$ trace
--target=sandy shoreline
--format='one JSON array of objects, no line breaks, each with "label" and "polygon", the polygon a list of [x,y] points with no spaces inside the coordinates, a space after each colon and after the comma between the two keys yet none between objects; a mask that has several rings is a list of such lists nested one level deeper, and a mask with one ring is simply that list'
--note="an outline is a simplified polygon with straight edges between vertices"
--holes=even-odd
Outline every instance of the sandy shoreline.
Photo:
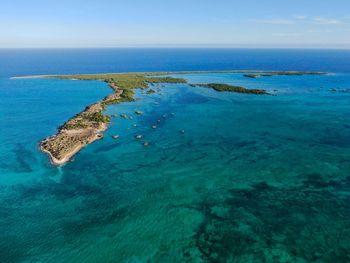
[{"label": "sandy shoreline", "polygon": [[115,85],[110,85],[115,92],[115,93],[108,96],[103,100],[87,107],[81,112],[69,120],[60,128],[56,134],[45,139],[40,142],[40,150],[49,155],[51,163],[55,165],[62,165],[66,163],[84,147],[104,137],[102,133],[108,128],[109,119],[108,118],[100,120],[95,117],[103,118],[102,112],[104,108],[103,104],[111,101],[118,100],[123,91],[118,89]]},{"label": "sandy shoreline", "polygon": [[29,76],[17,76],[9,78],[11,79],[28,79],[43,78],[47,78],[53,76],[51,75],[31,75]]},{"label": "sandy shoreline", "polygon": [[72,144],[72,147],[66,152],[65,153],[63,158],[56,158],[50,150],[45,148],[43,145],[44,142],[48,140],[55,140],[56,138],[62,132],[61,130],[58,134],[51,137],[47,138],[41,142],[40,146],[40,150],[49,155],[51,163],[55,165],[62,165],[68,162],[74,155],[78,153],[81,149],[97,140],[102,139],[103,137],[102,133],[106,130],[108,126],[105,123],[102,128],[95,131],[95,135],[90,137],[89,140],[83,141],[81,143],[74,146]]}]

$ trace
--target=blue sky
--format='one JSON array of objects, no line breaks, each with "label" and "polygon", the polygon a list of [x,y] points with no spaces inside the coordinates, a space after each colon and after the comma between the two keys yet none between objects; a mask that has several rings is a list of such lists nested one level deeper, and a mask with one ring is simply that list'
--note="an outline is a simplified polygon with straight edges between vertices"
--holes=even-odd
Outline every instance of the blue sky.
[{"label": "blue sky", "polygon": [[101,0],[97,1],[85,0],[61,0],[57,1],[19,0],[0,0],[0,48],[19,47],[283,47],[334,48],[350,48],[350,0],[344,0],[241,0],[175,0],[171,1],[161,0]]}]

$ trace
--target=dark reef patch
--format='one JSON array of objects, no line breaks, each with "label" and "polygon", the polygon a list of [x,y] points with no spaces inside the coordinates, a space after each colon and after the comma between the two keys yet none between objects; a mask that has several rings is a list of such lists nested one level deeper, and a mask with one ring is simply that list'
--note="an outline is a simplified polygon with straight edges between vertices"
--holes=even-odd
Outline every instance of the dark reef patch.
[{"label": "dark reef patch", "polygon": [[206,103],[210,100],[207,97],[193,92],[182,92],[176,97],[176,101],[177,99],[178,103],[191,104],[201,104]]},{"label": "dark reef patch", "polygon": [[114,142],[116,143],[112,143],[109,145],[105,146],[101,146],[95,149],[94,151],[95,153],[106,152],[110,151],[116,148],[121,146],[121,143],[119,142]]},{"label": "dark reef patch", "polygon": [[32,163],[36,160],[35,159],[32,152],[26,148],[23,144],[17,144],[15,148],[13,150],[14,155],[16,156],[17,164],[15,168],[17,172],[29,173],[33,171],[31,167],[30,163]]},{"label": "dark reef patch", "polygon": [[[197,251],[205,262],[350,262],[350,194],[350,178],[347,177],[338,181],[324,181],[317,175],[310,175],[303,185],[288,188],[272,186],[265,182],[257,183],[246,189],[231,189],[226,196],[211,196],[194,208],[204,214],[204,219],[194,236],[194,241]],[[190,251],[185,251],[184,256],[188,255]]]}]

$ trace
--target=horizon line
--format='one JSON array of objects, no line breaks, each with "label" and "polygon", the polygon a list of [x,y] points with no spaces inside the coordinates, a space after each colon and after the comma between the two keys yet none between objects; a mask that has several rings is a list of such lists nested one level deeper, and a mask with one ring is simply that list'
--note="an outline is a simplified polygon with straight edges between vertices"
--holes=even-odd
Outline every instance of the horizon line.
[{"label": "horizon line", "polygon": [[222,46],[126,46],[104,47],[95,47],[90,47],[0,47],[0,50],[9,50],[32,49],[279,49],[284,50],[282,49],[309,50],[350,50],[350,46],[348,47],[311,47],[307,46],[303,47],[272,47],[274,46],[268,47],[243,47],[238,46],[234,47],[226,46],[228,47]]}]

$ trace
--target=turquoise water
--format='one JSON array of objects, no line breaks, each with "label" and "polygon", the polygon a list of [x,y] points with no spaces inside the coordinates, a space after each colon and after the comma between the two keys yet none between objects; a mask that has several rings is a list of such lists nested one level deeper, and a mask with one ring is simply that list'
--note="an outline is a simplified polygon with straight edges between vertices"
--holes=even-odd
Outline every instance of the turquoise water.
[{"label": "turquoise water", "polygon": [[[57,168],[50,165],[48,158],[36,149],[39,140],[56,132],[56,127],[89,104],[110,93],[110,89],[103,83],[95,81],[70,81],[47,79],[29,79],[13,80],[6,78],[0,79],[1,94],[0,113],[1,120],[0,169],[0,262],[277,262],[350,262],[350,93],[332,92],[331,88],[350,89],[350,74],[340,73],[323,76],[283,76],[254,79],[243,78],[241,74],[220,74],[196,74],[180,75],[192,83],[219,82],[266,89],[277,96],[260,96],[218,92],[209,89],[176,84],[156,85],[157,94],[146,95],[144,91],[137,91],[135,102],[110,106],[106,113],[133,115],[132,121],[114,117],[104,139],[85,148],[67,165]],[[133,137],[141,133],[145,138],[139,141]],[[135,110],[145,111],[143,115],[134,115]],[[119,140],[112,139],[111,135],[121,135]],[[145,141],[150,142],[148,147],[142,146]]]},{"label": "turquoise water", "polygon": [[[128,262],[350,262],[350,93],[330,91],[350,88],[350,51],[338,50],[161,49],[127,49],[69,50],[0,50],[0,263],[29,262]],[[38,142],[47,136],[54,134],[58,126],[85,107],[112,92],[105,83],[94,81],[72,81],[48,79],[9,79],[19,75],[44,74],[182,70],[217,70],[221,69],[254,69],[327,71],[333,73],[325,76],[283,76],[254,79],[245,78],[240,74],[196,74],[180,75],[192,83],[218,82],[265,89],[277,96],[259,96],[230,93],[219,93],[209,89],[182,85],[158,85],[151,88],[158,90],[157,94],[147,95],[141,91],[137,91],[137,101],[108,107],[107,113],[133,115],[132,121],[114,117],[104,139],[87,147],[74,157],[73,161],[62,167],[53,167],[46,156],[38,150]],[[141,110],[146,113],[136,117],[134,110]],[[145,138],[139,141],[133,137],[142,134]],[[120,135],[120,140],[111,139],[112,135]],[[149,147],[142,146],[147,140]]]}]

